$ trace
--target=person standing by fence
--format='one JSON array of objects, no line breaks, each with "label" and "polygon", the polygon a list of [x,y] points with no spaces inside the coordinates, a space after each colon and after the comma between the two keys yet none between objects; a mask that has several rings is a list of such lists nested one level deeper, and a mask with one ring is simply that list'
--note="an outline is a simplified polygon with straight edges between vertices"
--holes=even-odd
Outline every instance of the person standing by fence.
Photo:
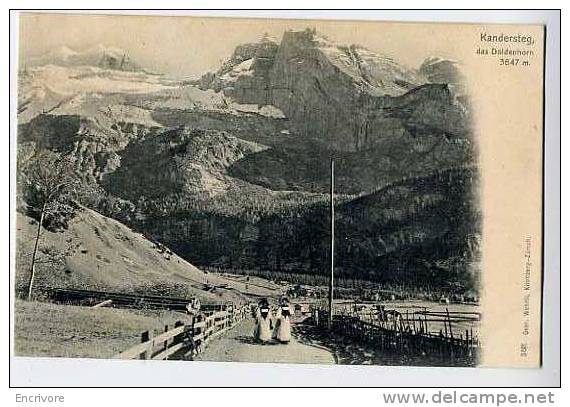
[{"label": "person standing by fence", "polygon": [[[203,321],[204,316],[200,314],[201,309],[201,305],[200,300],[196,297],[192,297],[186,307],[187,314],[192,317],[192,324],[199,318]],[[203,339],[199,339],[195,340],[193,338],[194,331],[191,330],[186,333],[189,335],[188,340],[191,344],[190,358],[202,352],[203,350]]]},{"label": "person standing by fence", "polygon": [[190,315],[196,315],[200,312],[201,308],[201,304],[199,299],[197,297],[193,297],[190,301],[186,306],[187,313]]}]

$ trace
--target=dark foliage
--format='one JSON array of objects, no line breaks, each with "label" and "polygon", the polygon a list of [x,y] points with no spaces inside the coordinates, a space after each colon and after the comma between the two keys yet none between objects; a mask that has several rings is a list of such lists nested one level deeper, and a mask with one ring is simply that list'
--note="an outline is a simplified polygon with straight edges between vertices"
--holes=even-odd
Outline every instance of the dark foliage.
[{"label": "dark foliage", "polygon": [[[336,223],[336,262],[338,275],[344,278],[368,280],[384,283],[425,286],[459,285],[465,289],[475,288],[477,284],[478,241],[480,216],[476,199],[477,171],[471,167],[434,172],[431,176],[410,178],[393,183],[372,194],[338,204]],[[262,213],[252,217],[242,212],[222,211],[215,213],[189,210],[176,216],[149,216],[138,226],[197,265],[214,267],[259,270],[319,276],[326,276],[329,262],[329,212],[325,195],[321,200],[311,205],[296,205],[271,213]],[[232,204],[240,208],[247,206],[238,200]]]}]

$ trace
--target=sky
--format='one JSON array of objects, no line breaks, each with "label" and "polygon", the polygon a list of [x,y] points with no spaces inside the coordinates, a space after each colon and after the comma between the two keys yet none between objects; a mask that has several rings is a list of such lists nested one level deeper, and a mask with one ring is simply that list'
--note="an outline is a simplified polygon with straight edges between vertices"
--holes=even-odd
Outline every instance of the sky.
[{"label": "sky", "polygon": [[315,28],[331,40],[340,44],[359,44],[373,51],[390,56],[408,67],[417,68],[427,56],[452,57],[447,53],[453,53],[448,36],[449,32],[438,29],[442,25],[431,24],[308,20],[299,20],[172,16],[128,16],[53,14],[21,14],[19,25],[20,62],[31,56],[37,56],[64,45],[79,51],[101,44],[123,48],[135,61],[154,71],[181,78],[198,76],[206,72],[216,69],[231,55],[237,44],[258,41],[266,33],[280,40],[284,31]]}]

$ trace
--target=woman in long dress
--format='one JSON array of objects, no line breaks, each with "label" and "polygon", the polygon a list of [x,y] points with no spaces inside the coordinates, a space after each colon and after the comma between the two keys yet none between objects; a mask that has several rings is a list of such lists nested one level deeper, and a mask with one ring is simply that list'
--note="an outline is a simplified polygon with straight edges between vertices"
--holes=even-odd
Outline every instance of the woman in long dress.
[{"label": "woman in long dress", "polygon": [[280,309],[279,315],[278,315],[276,323],[274,335],[275,339],[281,343],[286,344],[290,342],[291,338],[291,313],[290,308],[288,304],[283,304]]},{"label": "woman in long dress", "polygon": [[271,318],[268,304],[260,304],[256,311],[255,319],[254,338],[263,344],[268,343],[271,339]]}]

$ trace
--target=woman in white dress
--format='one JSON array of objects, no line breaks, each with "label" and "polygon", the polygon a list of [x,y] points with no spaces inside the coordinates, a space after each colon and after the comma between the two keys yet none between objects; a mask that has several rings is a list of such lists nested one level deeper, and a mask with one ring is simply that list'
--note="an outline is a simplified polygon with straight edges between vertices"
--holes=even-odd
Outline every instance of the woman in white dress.
[{"label": "woman in white dress", "polygon": [[255,319],[254,338],[263,344],[268,343],[271,339],[271,318],[269,310],[269,305],[265,303],[261,303],[258,307],[256,311]]},{"label": "woman in white dress", "polygon": [[283,304],[280,309],[280,311],[278,314],[275,329],[274,336],[277,341],[283,344],[289,343],[291,339],[291,312],[289,304]]}]

